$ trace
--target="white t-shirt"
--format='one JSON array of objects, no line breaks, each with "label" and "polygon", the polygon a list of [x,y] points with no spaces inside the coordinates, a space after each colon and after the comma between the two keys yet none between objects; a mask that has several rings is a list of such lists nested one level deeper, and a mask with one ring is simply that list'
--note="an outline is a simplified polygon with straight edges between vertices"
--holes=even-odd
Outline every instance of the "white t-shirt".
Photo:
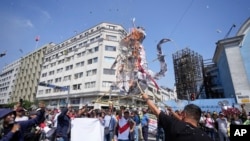
[{"label": "white t-shirt", "polygon": [[54,124],[54,127],[57,127],[57,119],[58,117],[61,113],[60,112],[56,114],[53,120]]},{"label": "white t-shirt", "polygon": [[15,120],[17,122],[21,121],[25,121],[29,119],[28,118],[27,116],[23,116],[21,117],[16,117]]},{"label": "white t-shirt", "polygon": [[221,118],[217,118],[216,120],[218,124],[218,130],[219,130],[223,132],[227,133],[227,119],[226,118],[222,118],[221,120]]}]

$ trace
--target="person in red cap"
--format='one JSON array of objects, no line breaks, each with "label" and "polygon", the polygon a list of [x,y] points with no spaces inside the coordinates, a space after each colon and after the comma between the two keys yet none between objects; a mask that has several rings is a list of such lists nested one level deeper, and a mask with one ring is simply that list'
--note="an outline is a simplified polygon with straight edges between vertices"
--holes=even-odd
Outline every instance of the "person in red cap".
[{"label": "person in red cap", "polygon": [[25,121],[29,119],[27,118],[29,117],[25,116],[25,109],[22,107],[17,107],[15,111],[16,111],[16,115],[15,120],[16,122],[21,121]]}]

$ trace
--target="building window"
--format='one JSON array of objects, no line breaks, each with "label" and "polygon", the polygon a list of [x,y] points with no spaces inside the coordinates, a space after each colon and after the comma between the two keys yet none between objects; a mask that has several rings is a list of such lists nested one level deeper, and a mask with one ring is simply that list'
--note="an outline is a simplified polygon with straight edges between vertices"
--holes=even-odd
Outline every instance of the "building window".
[{"label": "building window", "polygon": [[105,46],[105,51],[116,51],[116,47],[114,46]]},{"label": "building window", "polygon": [[113,63],[115,60],[115,58],[113,57],[104,56],[104,61],[108,63]]},{"label": "building window", "polygon": [[51,89],[46,89],[45,92],[46,94],[51,93]]},{"label": "building window", "polygon": [[102,87],[109,87],[114,83],[111,81],[103,81],[102,83]]},{"label": "building window", "polygon": [[63,71],[63,68],[59,68],[58,70],[57,68],[57,73],[59,73]]},{"label": "building window", "polygon": [[42,76],[42,77],[46,77],[47,75],[47,73],[43,73]]},{"label": "building window", "polygon": [[78,73],[74,74],[74,79],[82,78],[83,76],[83,72]]},{"label": "building window", "polygon": [[115,70],[113,69],[108,69],[104,68],[103,70],[103,74],[110,75],[115,75]]},{"label": "building window", "polygon": [[73,65],[68,65],[70,66],[66,66],[66,71],[73,69]]},{"label": "building window", "polygon": [[93,63],[97,63],[98,62],[98,58],[96,57],[94,58],[93,59]]},{"label": "building window", "polygon": [[52,67],[56,65],[56,62],[50,64],[51,66]]},{"label": "building window", "polygon": [[38,93],[39,94],[43,94],[43,90],[39,90]]},{"label": "building window", "polygon": [[60,60],[59,59],[58,64],[64,63],[64,59]]},{"label": "building window", "polygon": [[98,46],[94,48],[94,52],[98,52],[99,48]]},{"label": "building window", "polygon": [[116,26],[112,25],[107,25],[107,28],[112,29],[116,29]]},{"label": "building window", "polygon": [[98,62],[98,58],[96,57],[88,60],[88,64],[90,64]]},{"label": "building window", "polygon": [[85,88],[94,88],[96,84],[96,82],[94,80],[93,82],[89,82],[85,83]]},{"label": "building window", "polygon": [[117,37],[112,35],[106,35],[106,39],[112,41],[117,41]]},{"label": "building window", "polygon": [[54,75],[54,71],[50,71],[49,74],[50,75]]},{"label": "building window", "polygon": [[49,80],[46,82],[50,84],[53,83],[53,79]]},{"label": "building window", "polygon": [[61,82],[61,77],[55,79],[55,83],[60,82]]},{"label": "building window", "polygon": [[84,61],[76,63],[76,67],[80,67],[84,66]]},{"label": "building window", "polygon": [[71,79],[71,75],[67,75],[69,76],[64,76],[63,82],[64,81],[72,80]]},{"label": "building window", "polygon": [[86,76],[91,76],[96,75],[97,71],[97,69],[92,69],[94,70],[90,70],[86,72]]},{"label": "building window", "polygon": [[81,85],[83,84],[76,84],[74,85],[73,86],[73,90],[80,90],[81,89]]},{"label": "building window", "polygon": [[78,98],[74,99],[71,99],[70,102],[72,104],[80,104],[80,99]]}]

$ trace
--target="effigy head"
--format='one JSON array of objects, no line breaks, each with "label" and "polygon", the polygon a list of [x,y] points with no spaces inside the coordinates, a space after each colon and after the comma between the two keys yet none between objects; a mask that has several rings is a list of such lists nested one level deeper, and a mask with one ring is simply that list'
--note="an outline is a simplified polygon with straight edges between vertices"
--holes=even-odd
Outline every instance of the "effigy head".
[{"label": "effigy head", "polygon": [[120,41],[120,45],[127,46],[127,47],[132,46],[136,45],[134,44],[142,43],[145,38],[146,35],[145,32],[144,28],[140,27],[136,27],[138,28],[133,28],[131,33],[129,34],[124,38]]}]

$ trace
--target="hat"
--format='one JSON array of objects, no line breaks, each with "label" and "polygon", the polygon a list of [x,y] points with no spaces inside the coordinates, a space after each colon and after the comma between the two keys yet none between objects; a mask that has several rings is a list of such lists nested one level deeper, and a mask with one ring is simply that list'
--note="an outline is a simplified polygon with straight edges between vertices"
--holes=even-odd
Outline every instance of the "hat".
[{"label": "hat", "polygon": [[25,110],[21,107],[17,107],[16,112],[20,112]]},{"label": "hat", "polygon": [[220,112],[219,115],[221,115],[225,116],[226,115],[222,112]]},{"label": "hat", "polygon": [[5,108],[1,108],[0,111],[0,119],[4,118],[4,117],[13,112],[15,112],[13,110]]}]

